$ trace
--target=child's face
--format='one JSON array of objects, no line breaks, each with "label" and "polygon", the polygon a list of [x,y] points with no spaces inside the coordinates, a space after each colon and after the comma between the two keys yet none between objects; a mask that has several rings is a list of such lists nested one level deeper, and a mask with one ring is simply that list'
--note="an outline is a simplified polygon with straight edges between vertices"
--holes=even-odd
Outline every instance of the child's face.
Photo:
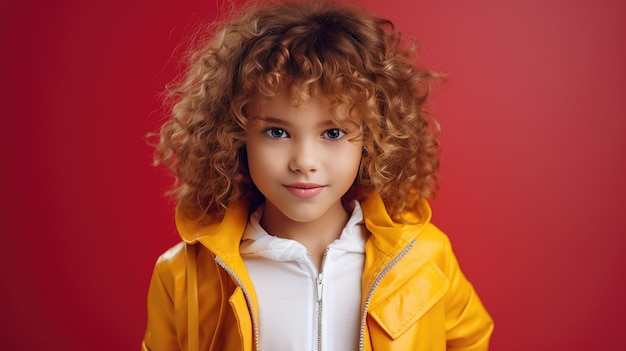
[{"label": "child's face", "polygon": [[264,217],[273,213],[277,216],[276,220],[302,223],[324,220],[326,216],[334,211],[344,211],[340,200],[353,184],[359,168],[363,145],[359,130],[353,124],[348,131],[333,120],[328,101],[323,98],[314,98],[295,107],[286,94],[282,93],[270,99],[256,99],[249,105],[248,112],[250,119],[246,144],[249,172],[254,183],[266,199],[266,209]]}]

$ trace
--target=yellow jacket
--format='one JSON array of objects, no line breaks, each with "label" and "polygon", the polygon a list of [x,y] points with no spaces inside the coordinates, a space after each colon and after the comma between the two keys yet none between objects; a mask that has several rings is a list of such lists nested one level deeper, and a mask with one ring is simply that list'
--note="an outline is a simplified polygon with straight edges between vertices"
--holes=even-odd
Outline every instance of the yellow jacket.
[{"label": "yellow jacket", "polygon": [[[365,224],[370,234],[365,250],[366,259],[362,279],[362,318],[360,336],[360,351],[376,350],[487,350],[493,327],[493,322],[472,286],[461,272],[447,237],[430,222],[430,214],[415,225],[399,224],[391,220],[379,196],[373,196],[362,202]],[[178,212],[176,218],[177,227],[183,241],[166,252],[158,259],[149,288],[147,328],[141,350],[165,351],[176,350],[258,350],[258,305],[254,287],[239,253],[239,244],[248,219],[248,206],[242,203],[228,209],[222,222],[203,226]]]}]

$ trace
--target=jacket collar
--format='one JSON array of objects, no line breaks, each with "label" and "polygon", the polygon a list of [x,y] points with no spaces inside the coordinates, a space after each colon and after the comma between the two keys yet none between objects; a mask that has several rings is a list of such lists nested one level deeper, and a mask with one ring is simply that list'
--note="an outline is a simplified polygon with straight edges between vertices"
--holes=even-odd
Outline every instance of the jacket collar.
[{"label": "jacket collar", "polygon": [[239,247],[240,241],[248,221],[249,209],[248,203],[241,201],[229,207],[221,220],[213,220],[205,216],[194,219],[189,217],[178,208],[176,210],[176,227],[183,241],[191,244],[199,242],[209,249],[226,263],[234,268],[243,265],[239,252]]},{"label": "jacket collar", "polygon": [[370,196],[361,203],[364,215],[365,225],[371,234],[371,240],[378,249],[390,256],[395,256],[398,252],[415,238],[430,221],[431,217],[431,211],[430,207],[426,201],[422,202],[424,216],[420,218],[411,213],[404,214],[403,217],[412,224],[399,223],[394,221],[389,215],[381,198],[377,193]]}]

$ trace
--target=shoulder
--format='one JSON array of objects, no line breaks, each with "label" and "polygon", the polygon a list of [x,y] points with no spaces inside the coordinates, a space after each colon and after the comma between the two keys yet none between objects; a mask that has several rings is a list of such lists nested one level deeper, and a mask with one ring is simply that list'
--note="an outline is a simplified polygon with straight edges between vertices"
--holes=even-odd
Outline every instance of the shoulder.
[{"label": "shoulder", "polygon": [[157,258],[154,269],[153,278],[158,277],[167,287],[175,283],[175,277],[180,275],[180,273],[186,271],[186,243],[181,241],[168,249]]},{"label": "shoulder", "polygon": [[451,251],[451,245],[450,240],[446,234],[442,231],[435,225],[431,223],[427,223],[421,231],[415,238],[415,245],[419,248],[426,250],[432,253],[445,254],[449,251]]},{"label": "shoulder", "polygon": [[186,243],[181,241],[168,249],[157,258],[156,264],[157,268],[165,269],[170,267],[175,266],[180,262],[184,263],[186,252]]},{"label": "shoulder", "polygon": [[207,271],[213,271],[215,268],[214,256],[208,248],[199,243],[187,243],[182,241],[168,249],[158,257],[155,265],[154,272],[164,280],[170,280],[176,278],[185,277],[187,270],[198,271],[196,274],[203,274]]},{"label": "shoulder", "polygon": [[416,237],[415,236],[413,249],[411,250],[412,254],[418,256],[423,259],[433,262],[444,274],[448,275],[452,273],[450,270],[456,266],[456,259],[451,242],[448,236],[434,224],[428,223]]},{"label": "shoulder", "polygon": [[212,259],[210,252],[206,247],[198,243],[187,243],[182,241],[168,249],[158,257],[155,268],[159,273],[164,274],[170,273],[175,275],[186,269],[190,259],[194,261],[194,262],[202,260]]},{"label": "shoulder", "polygon": [[166,290],[173,300],[179,303],[183,300],[184,296],[180,295],[184,290],[187,285],[187,279],[191,276],[204,285],[219,284],[219,279],[216,273],[217,267],[212,255],[208,249],[198,243],[192,244],[182,241],[167,250],[157,259],[153,272],[151,285],[155,286],[159,286]]}]

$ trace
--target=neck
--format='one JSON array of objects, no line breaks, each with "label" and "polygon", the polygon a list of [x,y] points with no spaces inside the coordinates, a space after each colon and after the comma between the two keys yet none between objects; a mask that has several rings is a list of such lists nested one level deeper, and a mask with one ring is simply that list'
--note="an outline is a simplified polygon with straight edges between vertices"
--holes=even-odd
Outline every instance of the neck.
[{"label": "neck", "polygon": [[295,240],[299,242],[308,250],[312,257],[316,266],[320,271],[322,258],[326,249],[334,240],[338,239],[350,216],[340,203],[336,206],[331,207],[326,213],[312,221],[302,222],[295,221],[287,217],[277,208],[266,202],[263,216],[260,223],[263,228],[270,234],[282,238]]}]

